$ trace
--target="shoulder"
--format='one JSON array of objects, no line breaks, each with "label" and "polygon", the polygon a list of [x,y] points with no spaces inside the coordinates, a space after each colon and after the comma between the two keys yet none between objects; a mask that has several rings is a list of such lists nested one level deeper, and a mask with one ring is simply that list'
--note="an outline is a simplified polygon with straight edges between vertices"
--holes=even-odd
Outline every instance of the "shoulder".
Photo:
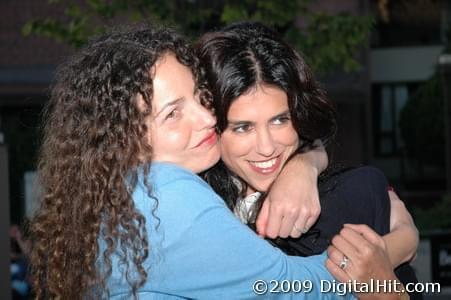
[{"label": "shoulder", "polygon": [[388,182],[386,177],[382,171],[375,167],[371,166],[361,166],[363,167],[358,167],[344,172],[338,175],[339,181],[347,184],[351,184],[353,183],[358,184],[362,184],[373,187],[378,188],[383,188],[385,192],[388,185]]},{"label": "shoulder", "polygon": [[147,190],[146,184],[153,193],[157,193],[164,192],[169,190],[182,193],[186,195],[189,192],[194,192],[198,190],[208,190],[214,193],[210,186],[201,178],[191,171],[172,163],[162,162],[152,162],[149,173],[145,178],[141,169],[139,172],[139,179],[135,190],[139,191],[142,190]]},{"label": "shoulder", "polygon": [[201,178],[191,171],[187,169],[172,163],[162,162],[154,162],[151,166],[151,170],[148,179],[151,182],[156,186],[162,186],[176,182],[185,181],[191,181],[196,182],[202,185],[207,185]]},{"label": "shoulder", "polygon": [[189,170],[174,164],[158,162],[159,163],[153,163],[151,167],[151,171],[148,177],[148,180],[156,196],[160,195],[171,194],[172,196],[177,195],[184,198],[198,198],[202,199],[215,198],[219,198],[213,190],[205,181],[196,174]]},{"label": "shoulder", "polygon": [[368,207],[372,204],[377,206],[386,207],[389,205],[387,190],[388,186],[388,180],[382,171],[372,166],[362,166],[334,174],[327,178],[321,186],[321,190],[324,195],[329,194],[345,199],[349,202],[361,205],[363,203]]},{"label": "shoulder", "polygon": [[150,172],[146,178],[147,184],[151,190],[147,189],[144,183],[144,178],[140,178],[133,195],[133,199],[137,208],[145,217],[149,232],[153,233],[153,239],[157,239],[156,228],[160,228],[164,231],[169,243],[175,241],[195,223],[204,216],[213,210],[217,211],[226,209],[224,203],[214,191],[210,188],[208,184],[195,174],[188,170],[172,164],[164,163],[153,163]]},{"label": "shoulder", "polygon": [[224,202],[211,188],[204,180],[189,170],[170,163],[157,162],[151,164],[150,172],[146,178],[150,191],[147,189],[143,178],[140,179],[133,195],[135,202],[138,206],[146,211],[157,206],[157,211],[161,213],[179,213],[193,216],[198,214],[213,206],[224,206]]},{"label": "shoulder", "polygon": [[366,181],[378,183],[382,183],[386,184],[387,183],[387,179],[382,171],[375,167],[371,166],[364,166],[356,168],[344,172],[340,175],[339,176],[343,180],[355,181],[359,181],[361,182]]},{"label": "shoulder", "polygon": [[379,169],[369,166],[364,166],[344,171],[329,177],[321,188],[322,192],[322,203],[323,211],[326,216],[328,213],[330,218],[338,218],[341,223],[367,224],[380,234],[384,234],[389,230],[390,204],[387,188],[388,188],[388,182],[384,174]]}]

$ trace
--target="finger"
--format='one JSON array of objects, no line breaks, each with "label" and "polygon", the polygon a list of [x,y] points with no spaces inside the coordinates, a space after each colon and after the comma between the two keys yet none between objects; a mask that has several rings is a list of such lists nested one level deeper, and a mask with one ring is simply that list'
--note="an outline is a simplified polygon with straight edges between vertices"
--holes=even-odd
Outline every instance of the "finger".
[{"label": "finger", "polygon": [[339,265],[342,260],[344,256],[345,255],[334,246],[332,245],[330,245],[327,249],[327,254],[330,259],[336,264]]},{"label": "finger", "polygon": [[307,222],[309,211],[308,209],[302,209],[298,215],[296,220],[293,224],[292,229],[290,236],[294,238],[300,237],[300,236],[308,231],[309,227],[307,226]]},{"label": "finger", "polygon": [[351,244],[356,248],[358,249],[363,245],[369,244],[368,240],[365,239],[362,234],[349,227],[342,227],[344,228],[340,231],[340,235]]},{"label": "finger", "polygon": [[[368,226],[364,224],[345,224],[344,227],[353,230],[353,232],[358,234],[362,237],[366,239],[366,241],[371,243],[375,245],[379,245],[383,242],[381,236],[380,236],[373,230]],[[354,242],[357,243],[362,242],[360,239],[359,240]]]},{"label": "finger", "polygon": [[307,231],[315,224],[319,217],[320,213],[320,207],[318,207],[318,209],[313,211],[307,219],[304,227]]},{"label": "finger", "polygon": [[275,205],[271,205],[268,210],[269,210],[267,224],[265,232],[265,235],[271,238],[275,238],[278,236],[283,216],[282,214],[282,210],[278,208],[279,207]]},{"label": "finger", "polygon": [[290,235],[290,236],[294,238],[298,238],[303,234],[307,232],[307,231],[303,222],[304,219],[298,219],[298,220],[294,222]]},{"label": "finger", "polygon": [[353,259],[354,258],[358,257],[359,253],[358,248],[357,250],[357,245],[354,245],[350,242],[344,238],[340,231],[340,234],[333,237],[331,242],[332,242],[333,247],[334,246],[345,255],[349,258]]},{"label": "finger", "polygon": [[283,218],[281,222],[280,230],[278,235],[281,237],[285,238],[289,236],[293,230],[297,216],[298,215],[294,216],[289,214],[284,214]]},{"label": "finger", "polygon": [[331,245],[327,248],[327,252],[329,259],[333,261],[336,265],[340,266],[341,261],[343,260],[344,254],[338,250],[335,246]]},{"label": "finger", "polygon": [[295,229],[295,224],[292,228],[292,229],[289,236],[293,238],[299,238],[302,234],[302,232],[301,231],[297,229],[297,226]]},{"label": "finger", "polygon": [[351,278],[346,272],[337,265],[330,259],[327,259],[326,262],[326,267],[328,270],[332,275],[334,277],[341,282],[347,282],[352,279]]},{"label": "finger", "polygon": [[262,205],[261,209],[257,217],[256,223],[256,227],[258,234],[264,237],[266,234],[266,230],[269,214],[269,210],[270,202],[266,198]]}]

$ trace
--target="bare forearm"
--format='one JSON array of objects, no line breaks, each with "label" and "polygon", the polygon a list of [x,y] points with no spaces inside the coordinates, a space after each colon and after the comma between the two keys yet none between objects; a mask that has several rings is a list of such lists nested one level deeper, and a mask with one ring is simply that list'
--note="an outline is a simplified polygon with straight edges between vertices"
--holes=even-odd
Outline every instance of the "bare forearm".
[{"label": "bare forearm", "polygon": [[328,156],[321,141],[319,140],[315,140],[314,145],[317,146],[313,149],[307,152],[299,154],[292,159],[288,164],[288,165],[292,164],[301,163],[309,165],[313,167],[317,170],[319,174],[327,168],[328,164]]},{"label": "bare forearm", "polygon": [[394,269],[401,264],[412,260],[415,256],[419,240],[418,233],[416,227],[409,224],[399,224],[389,233],[383,236],[383,238],[386,242],[388,255],[392,264]]},{"label": "bare forearm", "polygon": [[396,267],[405,262],[412,260],[415,256],[419,241],[419,236],[418,231],[410,214],[405,206],[403,201],[400,200],[397,194],[393,191],[389,191],[390,205],[391,209],[390,222],[390,233],[383,237],[386,242],[388,253],[393,266]]}]

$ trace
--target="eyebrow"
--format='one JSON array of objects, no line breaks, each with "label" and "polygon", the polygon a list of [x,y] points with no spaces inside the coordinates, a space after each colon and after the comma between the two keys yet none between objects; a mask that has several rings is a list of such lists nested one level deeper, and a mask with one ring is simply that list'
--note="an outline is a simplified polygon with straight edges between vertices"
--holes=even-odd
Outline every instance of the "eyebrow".
[{"label": "eyebrow", "polygon": [[[229,126],[244,125],[250,125],[254,124],[254,122],[246,120],[228,120],[228,124]],[[285,110],[285,111],[274,116],[269,120],[270,122],[273,121],[278,118],[285,116],[290,115],[290,113],[289,109]]]},{"label": "eyebrow", "polygon": [[279,114],[278,114],[270,119],[270,121],[273,121],[278,118],[283,117],[288,115],[289,117],[290,113],[290,112],[287,108],[287,110]]},{"label": "eyebrow", "polygon": [[185,98],[183,97],[181,97],[166,103],[156,114],[155,117],[157,117],[168,107],[176,105],[185,100]]},{"label": "eyebrow", "polygon": [[254,123],[254,122],[243,120],[231,120],[230,122],[230,119],[227,123],[227,127],[233,127],[247,125],[251,125],[251,127]]}]

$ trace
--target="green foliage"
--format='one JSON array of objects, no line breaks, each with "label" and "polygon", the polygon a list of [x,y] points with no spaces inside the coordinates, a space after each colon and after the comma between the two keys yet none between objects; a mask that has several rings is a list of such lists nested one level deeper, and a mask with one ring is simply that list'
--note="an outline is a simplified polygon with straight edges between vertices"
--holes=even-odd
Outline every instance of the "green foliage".
[{"label": "green foliage", "polygon": [[31,21],[25,24],[22,30],[23,34],[27,36],[32,33],[52,38],[60,42],[63,42],[77,48],[81,46],[86,42],[88,37],[100,32],[100,28],[94,28],[87,26],[87,17],[80,15],[80,12],[77,7],[73,7],[66,10],[68,14],[70,14],[72,18],[69,22],[65,23],[49,18]]},{"label": "green foliage", "polygon": [[421,85],[415,93],[409,99],[401,113],[400,124],[401,134],[404,141],[407,157],[416,162],[429,164],[440,166],[444,164],[444,119],[443,109],[444,109],[442,80],[439,74],[435,74],[433,77]]},{"label": "green foliage", "polygon": [[258,21],[274,27],[282,27],[293,22],[300,8],[299,3],[301,2],[293,1],[288,1],[278,0],[268,1],[244,0],[246,1],[225,3],[221,17],[221,21],[227,24],[243,20],[249,20]]},{"label": "green foliage", "polygon": [[352,16],[348,14],[341,14],[332,16],[322,13],[317,13],[309,15],[308,22],[308,26],[304,32],[297,33],[294,31],[289,32],[289,40],[294,40],[296,45],[304,52],[310,63],[314,67],[316,72],[327,72],[331,66],[341,65],[344,70],[348,72],[357,70],[360,66],[354,55],[359,48],[367,39],[367,35],[373,23],[373,19],[366,16]]},{"label": "green foliage", "polygon": [[[315,12],[309,9],[308,0],[287,1],[281,0],[202,1],[196,0],[89,0],[82,1],[58,0],[49,0],[47,5],[58,5],[66,8],[63,15],[59,18],[43,18],[30,20],[23,27],[22,31],[25,36],[33,34],[48,37],[77,48],[83,45],[91,36],[104,31],[109,26],[120,20],[121,23],[146,21],[171,26],[176,28],[193,38],[209,30],[234,22],[242,20],[250,20],[259,21],[275,28],[290,42],[296,47],[301,50],[315,71],[324,73],[334,70],[339,67],[347,71],[356,71],[359,67],[359,63],[355,58],[355,54],[359,47],[365,43],[372,24],[372,18],[368,16],[352,16],[348,14],[331,15],[320,12]],[[304,21],[305,25],[302,29],[294,25],[299,21]]]}]

